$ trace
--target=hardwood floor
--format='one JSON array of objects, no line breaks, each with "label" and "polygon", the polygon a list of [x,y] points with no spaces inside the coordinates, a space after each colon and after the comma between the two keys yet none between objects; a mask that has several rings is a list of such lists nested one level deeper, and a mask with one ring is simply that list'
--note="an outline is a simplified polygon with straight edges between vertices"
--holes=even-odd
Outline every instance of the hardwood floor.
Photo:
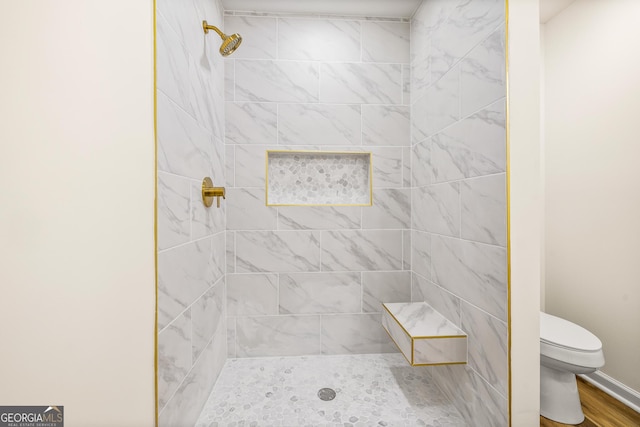
[{"label": "hardwood floor", "polygon": [[[582,408],[585,415],[585,421],[578,426],[582,427],[640,427],[640,414],[634,411],[589,383],[578,377],[578,388],[581,400]],[[566,425],[549,420],[540,416],[540,427],[566,427]]]}]

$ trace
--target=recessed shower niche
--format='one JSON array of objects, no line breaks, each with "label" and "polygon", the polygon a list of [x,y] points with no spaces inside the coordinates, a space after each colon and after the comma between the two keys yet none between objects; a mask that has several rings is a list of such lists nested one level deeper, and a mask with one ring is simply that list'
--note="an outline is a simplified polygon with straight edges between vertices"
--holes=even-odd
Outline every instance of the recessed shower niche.
[{"label": "recessed shower niche", "polygon": [[266,151],[266,205],[271,206],[297,205],[306,206],[372,206],[372,170],[371,153],[367,152],[292,151],[274,151]]}]

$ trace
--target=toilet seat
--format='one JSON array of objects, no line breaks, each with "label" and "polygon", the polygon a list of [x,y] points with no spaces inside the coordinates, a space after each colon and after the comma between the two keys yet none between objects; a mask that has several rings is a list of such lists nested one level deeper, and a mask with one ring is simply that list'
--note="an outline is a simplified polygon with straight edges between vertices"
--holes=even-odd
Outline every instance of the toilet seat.
[{"label": "toilet seat", "polygon": [[592,368],[598,368],[604,366],[604,356],[602,350],[602,343],[595,335],[580,326],[561,318],[546,313],[540,312],[540,346],[541,356],[545,357],[579,367]]},{"label": "toilet seat", "polygon": [[602,343],[596,336],[586,329],[567,320],[542,312],[540,314],[540,336],[541,342],[556,346],[578,351],[596,351],[602,349]]}]

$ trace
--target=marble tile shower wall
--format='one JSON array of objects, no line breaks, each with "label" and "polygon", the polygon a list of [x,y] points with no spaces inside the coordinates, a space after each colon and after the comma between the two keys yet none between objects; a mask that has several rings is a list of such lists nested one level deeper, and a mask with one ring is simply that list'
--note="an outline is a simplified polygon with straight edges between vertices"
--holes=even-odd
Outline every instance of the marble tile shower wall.
[{"label": "marble tile shower wall", "polygon": [[160,426],[194,425],[226,359],[225,235],[226,231],[224,206],[220,209],[204,207],[199,196],[202,178],[210,175],[216,185],[225,185],[224,164],[224,63],[218,52],[220,40],[215,36],[204,37],[201,21],[206,18],[211,24],[222,26],[223,18],[222,6],[218,0],[157,0],[157,126],[158,160],[158,397]]},{"label": "marble tile shower wall", "polygon": [[[227,212],[227,288],[229,357],[397,352],[381,326],[381,302],[406,301],[410,300],[410,206],[409,23],[398,20],[319,17],[260,15],[226,11],[225,29],[243,34],[243,46],[225,61],[226,84]],[[373,152],[373,207],[265,207],[265,150],[281,149]]]},{"label": "marble tile shower wall", "polygon": [[508,426],[508,366],[506,212],[505,52],[505,0],[426,0],[411,22],[411,110],[412,232],[411,241],[412,263],[412,297],[414,301],[426,301],[464,330],[469,336],[468,365],[431,367],[432,375],[440,387],[452,400],[471,425]]}]

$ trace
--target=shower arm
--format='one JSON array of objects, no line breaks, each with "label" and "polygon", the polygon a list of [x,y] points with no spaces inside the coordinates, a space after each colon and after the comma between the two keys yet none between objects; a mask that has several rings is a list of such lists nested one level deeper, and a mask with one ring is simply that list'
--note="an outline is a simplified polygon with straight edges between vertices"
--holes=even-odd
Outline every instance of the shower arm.
[{"label": "shower arm", "polygon": [[206,20],[203,20],[202,25],[203,25],[204,33],[208,35],[209,30],[213,30],[220,36],[223,41],[227,36],[216,27],[212,25],[209,25]]}]

